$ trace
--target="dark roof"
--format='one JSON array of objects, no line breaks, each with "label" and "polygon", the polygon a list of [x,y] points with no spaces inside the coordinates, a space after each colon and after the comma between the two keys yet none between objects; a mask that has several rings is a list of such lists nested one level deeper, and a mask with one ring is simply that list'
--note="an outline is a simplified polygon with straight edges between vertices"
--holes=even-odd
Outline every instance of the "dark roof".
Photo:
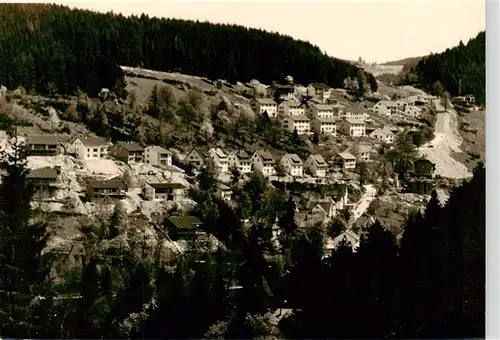
[{"label": "dark roof", "polygon": [[316,89],[328,89],[330,88],[327,84],[323,83],[313,83],[310,85]]},{"label": "dark roof", "polygon": [[59,139],[58,136],[54,135],[28,135],[26,139],[26,143],[28,144],[43,145],[51,145],[49,144],[55,145],[59,143]]},{"label": "dark roof", "polygon": [[302,160],[300,158],[297,154],[287,154],[288,157],[293,164],[303,164]]},{"label": "dark roof", "polygon": [[433,165],[434,167],[434,163],[426,158],[424,157],[422,157],[414,161],[414,163],[421,162],[429,163]]},{"label": "dark roof", "polygon": [[181,189],[186,187],[181,183],[148,183],[148,185],[149,185],[155,189]]},{"label": "dark roof", "polygon": [[94,189],[126,189],[126,187],[124,183],[121,179],[112,179],[110,180],[90,180],[89,183],[90,187]]},{"label": "dark roof", "polygon": [[272,155],[268,151],[262,150],[256,150],[257,154],[262,158],[264,164],[269,164],[274,163],[274,159]]},{"label": "dark roof", "polygon": [[43,167],[45,168],[40,168],[32,170],[28,173],[27,178],[32,179],[57,179],[59,169],[50,167]]},{"label": "dark roof", "polygon": [[135,142],[119,142],[117,144],[123,147],[128,151],[131,152],[138,151],[142,151],[145,149],[137,143]]},{"label": "dark roof", "polygon": [[311,156],[314,161],[315,161],[318,166],[327,166],[327,164],[322,155],[318,154],[312,154]]},{"label": "dark roof", "polygon": [[181,216],[172,216],[167,219],[170,223],[170,224],[179,229],[193,229],[197,228],[202,224],[201,220],[197,217],[193,216],[179,217]]},{"label": "dark roof", "polygon": [[250,156],[245,150],[239,150],[235,152],[235,153],[239,160],[250,160],[251,157]]},{"label": "dark roof", "polygon": [[74,139],[73,142],[77,140],[78,139],[86,146],[91,146],[89,147],[95,146],[99,146],[108,144],[108,141],[105,139],[101,137],[88,137],[84,138],[78,137]]}]

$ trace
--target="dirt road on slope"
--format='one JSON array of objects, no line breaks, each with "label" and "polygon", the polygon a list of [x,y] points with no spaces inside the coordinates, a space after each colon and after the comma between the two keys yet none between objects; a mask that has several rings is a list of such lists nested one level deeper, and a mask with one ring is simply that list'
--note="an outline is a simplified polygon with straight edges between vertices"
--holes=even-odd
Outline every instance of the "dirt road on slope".
[{"label": "dirt road on slope", "polygon": [[456,111],[450,106],[446,112],[437,99],[435,103],[438,110],[438,116],[435,128],[435,138],[430,142],[419,148],[419,153],[427,158],[436,165],[436,174],[447,178],[460,179],[473,176],[469,169],[463,164],[451,157],[451,152],[461,152],[460,146],[462,143],[462,139],[458,132],[458,121]]}]

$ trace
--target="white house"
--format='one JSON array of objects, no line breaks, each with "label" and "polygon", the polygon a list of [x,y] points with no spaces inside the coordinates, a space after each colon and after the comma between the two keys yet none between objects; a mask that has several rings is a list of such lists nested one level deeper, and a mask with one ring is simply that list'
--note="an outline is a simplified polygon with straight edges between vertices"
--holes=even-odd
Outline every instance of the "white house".
[{"label": "white house", "polygon": [[359,156],[359,160],[366,162],[370,161],[371,148],[369,146],[365,145],[359,145],[358,150]]},{"label": "white house", "polygon": [[320,101],[325,102],[330,98],[331,94],[331,89],[327,84],[321,83],[313,83],[309,85],[309,87],[314,89],[314,96],[316,96]]},{"label": "white house", "polygon": [[262,113],[267,112],[268,116],[271,117],[276,117],[277,115],[277,104],[274,100],[267,98],[254,98],[250,103],[251,106],[255,113],[260,114],[264,114]]},{"label": "white house", "polygon": [[328,242],[327,246],[327,251],[332,251],[339,247],[342,243],[342,242],[346,242],[351,248],[354,251],[359,247],[360,243],[360,237],[350,229],[344,231],[339,235],[332,240]]},{"label": "white house", "polygon": [[381,115],[389,116],[395,114],[401,113],[401,111],[399,107],[395,102],[391,101],[384,100],[378,102],[373,106],[372,110],[377,113]]},{"label": "white house", "polygon": [[313,104],[309,110],[309,113],[310,111],[312,117],[317,118],[333,118],[334,116],[334,109],[332,105],[324,104]]},{"label": "white house", "polygon": [[334,164],[334,166],[338,169],[354,169],[356,166],[356,157],[351,154],[347,152],[340,152],[342,153],[337,153],[333,158],[332,160]]},{"label": "white house", "polygon": [[307,159],[304,164],[305,169],[313,176],[323,178],[325,179],[328,166],[327,162],[324,159],[320,154],[311,154]]},{"label": "white house", "polygon": [[339,110],[339,115],[338,113],[339,118],[352,120],[356,120],[363,121],[367,118],[368,114],[362,111],[357,108],[351,106]]},{"label": "white house", "polygon": [[330,135],[336,136],[337,134],[337,124],[335,119],[333,118],[315,118],[311,123],[311,127],[313,131],[319,134]]},{"label": "white house", "polygon": [[172,153],[160,146],[147,146],[145,149],[145,162],[152,165],[157,166],[172,166]]},{"label": "white house", "polygon": [[366,126],[364,121],[361,121],[349,119],[342,119],[337,125],[339,131],[344,134],[348,136],[357,137],[361,137],[366,135]]},{"label": "white house", "polygon": [[266,177],[272,175],[276,173],[275,166],[274,168],[275,162],[273,156],[269,152],[262,150],[257,150],[252,156],[252,160],[253,168],[257,171],[261,173]]},{"label": "white house", "polygon": [[406,97],[403,99],[409,103],[409,104],[414,105],[426,105],[429,103],[429,99],[427,97],[419,95],[413,95],[411,96]]},{"label": "white house", "polygon": [[5,150],[7,145],[8,139],[6,132],[7,131],[1,130],[0,131],[0,151],[4,151]]},{"label": "white house", "polygon": [[281,158],[281,163],[284,168],[289,175],[296,177],[302,177],[303,175],[303,166],[304,166],[303,162],[298,155],[294,154],[286,154]]},{"label": "white house", "polygon": [[305,109],[299,102],[293,101],[284,101],[278,105],[278,115],[282,117],[289,116],[294,116],[305,115],[306,110]]},{"label": "white house", "polygon": [[404,115],[412,117],[415,117],[420,115],[422,111],[421,111],[420,107],[411,105],[407,105],[404,110]]},{"label": "white house", "polygon": [[297,134],[306,134],[310,133],[310,120],[307,116],[301,115],[297,116],[289,116],[284,118],[282,122],[283,126],[284,129],[290,131],[288,132],[293,132],[295,129],[297,132]]},{"label": "white house", "polygon": [[252,172],[251,168],[252,162],[251,158],[248,154],[248,153],[243,150],[238,150],[240,151],[232,151],[228,156],[228,163],[230,168],[236,167],[239,171],[240,173],[244,174]]},{"label": "white house", "polygon": [[67,145],[67,150],[69,154],[73,154],[76,158],[84,160],[100,159],[104,159],[108,158],[109,146],[113,144],[101,137],[90,137],[84,138],[82,137],[78,137],[73,140]]},{"label": "white house", "polygon": [[387,127],[384,126],[383,128],[379,128],[374,131],[370,134],[370,137],[382,143],[391,144],[394,142],[395,136],[393,132]]},{"label": "white house", "polygon": [[229,167],[228,164],[228,158],[226,154],[219,148],[210,148],[209,150],[209,154],[219,172],[223,173],[228,172]]},{"label": "white house", "polygon": [[217,192],[219,198],[225,201],[230,201],[232,197],[232,192],[231,188],[224,184],[220,182],[218,183]]}]

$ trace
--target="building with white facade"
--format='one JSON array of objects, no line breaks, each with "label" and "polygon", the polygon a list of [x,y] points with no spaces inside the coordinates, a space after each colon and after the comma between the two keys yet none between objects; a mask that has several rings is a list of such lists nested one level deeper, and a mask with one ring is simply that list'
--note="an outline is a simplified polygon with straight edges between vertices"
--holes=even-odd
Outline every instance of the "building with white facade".
[{"label": "building with white facade", "polygon": [[395,135],[389,128],[384,126],[383,128],[379,128],[372,132],[369,136],[374,139],[375,139],[379,142],[388,144],[392,144],[393,143],[395,139]]},{"label": "building with white facade", "polygon": [[160,146],[147,146],[144,151],[145,163],[160,167],[163,166],[172,166],[172,152],[169,151]]},{"label": "building with white facade", "polygon": [[84,160],[107,159],[109,154],[109,147],[113,144],[101,137],[77,137],[70,142],[67,146],[67,152],[70,154],[75,156],[76,158]]},{"label": "building with white facade", "polygon": [[310,113],[312,117],[317,118],[333,118],[334,116],[334,108],[332,105],[324,104],[313,104],[309,110]]},{"label": "building with white facade", "polygon": [[325,178],[327,173],[328,165],[326,161],[324,159],[320,154],[311,154],[307,159],[304,164],[304,166],[305,170],[313,176],[323,178]]},{"label": "building with white facade", "polygon": [[339,131],[345,135],[355,137],[361,137],[366,135],[365,129],[366,127],[365,122],[356,120],[355,120],[344,119],[337,123],[338,132]]},{"label": "building with white facade", "polygon": [[284,101],[278,105],[278,114],[280,117],[305,115],[306,111],[304,107],[298,102],[294,101]]},{"label": "building with white facade", "polygon": [[392,101],[383,100],[385,101],[380,101],[375,104],[372,109],[375,113],[382,115],[389,116],[395,114],[401,113],[400,107],[394,102]]},{"label": "building with white facade", "polygon": [[254,98],[250,103],[251,107],[254,111],[255,113],[260,114],[264,114],[264,112],[267,112],[268,116],[272,118],[278,117],[277,116],[277,104],[274,100],[267,98]]},{"label": "building with white facade", "polygon": [[299,135],[304,134],[309,134],[310,132],[310,120],[307,116],[301,115],[297,116],[289,116],[284,118],[282,122],[283,126],[284,129],[292,133],[295,129]]},{"label": "building with white facade", "polygon": [[261,173],[266,177],[276,174],[274,157],[267,151],[263,150],[257,150],[252,156],[252,162],[254,170],[255,170]]},{"label": "building with white facade", "polygon": [[283,167],[289,175],[296,177],[302,177],[303,175],[303,169],[304,165],[303,162],[298,155],[294,154],[287,154],[282,157],[280,164],[281,163]]},{"label": "building with white facade", "polygon": [[224,152],[224,151],[219,148],[210,148],[208,152],[210,156],[213,161],[215,166],[219,172],[223,173],[228,172],[229,168],[228,161],[228,157]]},{"label": "building with white facade", "polygon": [[311,123],[311,127],[314,132],[318,134],[337,136],[337,121],[333,118],[315,118]]},{"label": "building with white facade", "polygon": [[250,156],[246,151],[242,150],[237,150],[239,151],[233,151],[229,153],[228,158],[228,163],[230,168],[237,168],[240,173],[245,174],[249,173],[253,170],[251,169],[252,165],[252,161]]}]

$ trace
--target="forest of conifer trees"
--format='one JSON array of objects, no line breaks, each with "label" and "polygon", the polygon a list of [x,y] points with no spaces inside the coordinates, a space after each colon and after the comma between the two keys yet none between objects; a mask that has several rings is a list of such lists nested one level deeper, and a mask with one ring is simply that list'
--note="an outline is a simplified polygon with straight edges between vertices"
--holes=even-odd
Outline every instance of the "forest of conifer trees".
[{"label": "forest of conifer trees", "polygon": [[461,41],[458,46],[448,49],[442,53],[432,54],[421,59],[415,67],[406,75],[405,83],[416,83],[421,85],[428,89],[438,80],[450,94],[454,96],[469,94],[473,94],[478,104],[485,104],[485,62],[486,58],[485,39],[485,32],[483,31],[465,45]]},{"label": "forest of conifer trees", "polygon": [[[29,207],[32,191],[26,179],[26,156],[20,148],[4,165],[6,172],[0,185],[0,290],[2,302],[0,309],[0,333],[1,337],[36,338],[257,338],[459,338],[484,337],[485,305],[485,168],[479,164],[472,179],[453,191],[446,206],[442,207],[434,191],[425,212],[416,212],[408,217],[404,234],[399,242],[379,221],[369,227],[355,253],[346,242],[324,259],[323,228],[298,228],[294,221],[295,204],[282,189],[270,189],[264,178],[254,174],[236,193],[236,206],[231,207],[216,197],[216,183],[213,170],[206,168],[198,175],[199,186],[191,195],[200,202],[194,213],[204,222],[204,229],[214,234],[226,246],[211,254],[190,253],[169,262],[162,261],[158,248],[150,248],[137,237],[128,247],[110,248],[109,244],[134,232],[123,225],[123,213],[118,205],[109,219],[83,227],[84,254],[81,265],[66,273],[64,281],[56,281],[50,270],[60,260],[43,251],[48,241],[47,223],[33,221]],[[285,232],[280,238],[281,247],[276,250],[264,241],[266,228],[276,219]],[[277,324],[269,314],[282,308],[293,309],[292,315]],[[244,228],[242,222],[248,218],[252,226]]]},{"label": "forest of conifer trees", "polygon": [[144,15],[127,17],[110,13],[103,14],[53,5],[17,4],[1,4],[0,9],[0,47],[4,52],[0,64],[0,83],[12,89],[21,85],[28,90],[34,90],[41,93],[73,94],[79,89],[94,97],[102,88],[112,88],[119,82],[123,82],[123,73],[118,65],[138,66],[159,71],[179,72],[216,79],[223,78],[231,82],[257,79],[265,83],[282,80],[288,75],[292,75],[297,83],[324,82],[333,87],[343,87],[344,78],[350,77],[376,85],[372,74],[366,74],[354,65],[325,55],[319,48],[307,42],[299,41],[287,36],[234,25],[225,25],[169,19],[150,18]]}]

